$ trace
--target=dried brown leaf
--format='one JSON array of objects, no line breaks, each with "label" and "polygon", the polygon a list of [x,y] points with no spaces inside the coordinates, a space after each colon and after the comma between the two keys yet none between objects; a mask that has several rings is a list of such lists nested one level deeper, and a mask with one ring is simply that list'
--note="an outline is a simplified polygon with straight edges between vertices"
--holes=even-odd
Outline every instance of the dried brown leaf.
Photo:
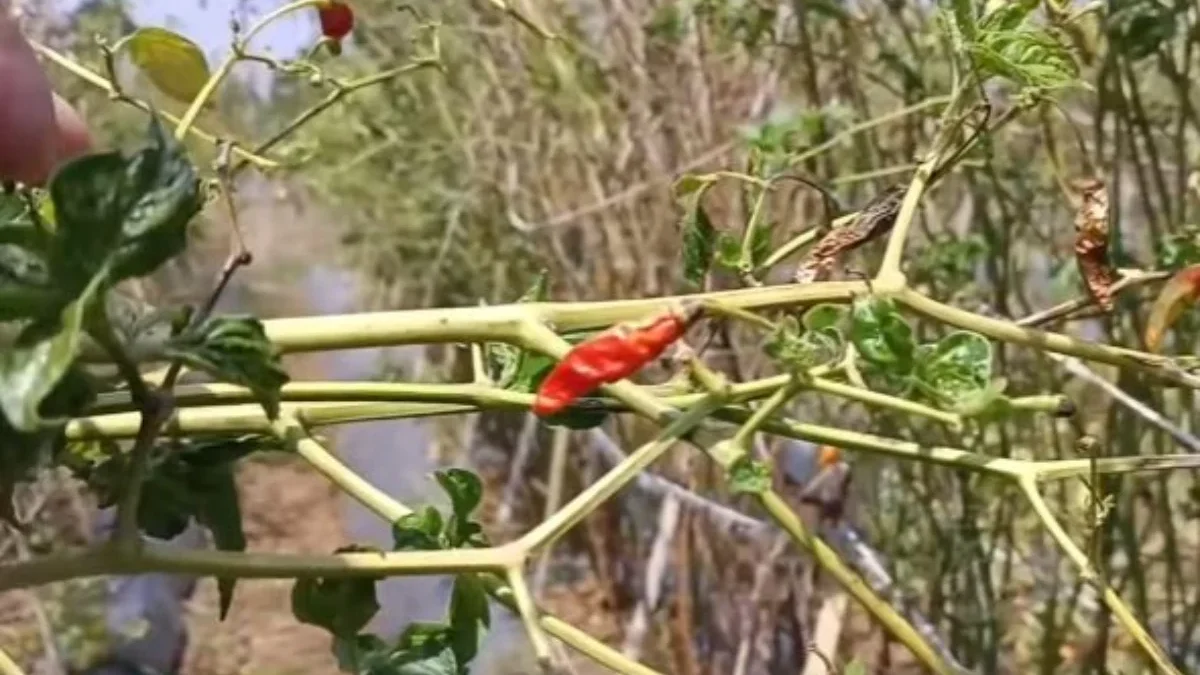
[{"label": "dried brown leaf", "polygon": [[1112,289],[1119,277],[1109,263],[1107,253],[1109,237],[1109,202],[1106,187],[1101,180],[1089,178],[1077,181],[1074,186],[1079,192],[1080,200],[1075,219],[1076,236],[1074,249],[1079,270],[1091,297],[1104,312],[1111,312],[1114,306]]},{"label": "dried brown leaf", "polygon": [[889,231],[894,224],[907,189],[907,185],[895,185],[875,198],[847,225],[833,229],[818,241],[798,267],[794,277],[796,283],[809,283],[825,278],[841,255],[855,249]]}]

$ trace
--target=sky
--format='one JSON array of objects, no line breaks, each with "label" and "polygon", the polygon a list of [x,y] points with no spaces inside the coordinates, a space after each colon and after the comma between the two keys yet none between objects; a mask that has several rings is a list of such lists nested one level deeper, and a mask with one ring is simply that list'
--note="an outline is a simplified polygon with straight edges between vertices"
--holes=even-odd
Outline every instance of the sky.
[{"label": "sky", "polygon": [[[217,61],[228,47],[230,39],[229,21],[238,5],[247,5],[251,8],[250,16],[239,16],[245,26],[252,19],[283,4],[286,0],[125,0],[136,23],[140,25],[154,25],[166,27],[184,34],[203,48],[211,61]],[[261,34],[254,44],[257,49],[279,56],[288,56],[312,42],[316,32],[316,24],[307,11],[300,15],[279,20]],[[57,0],[54,5],[68,11],[80,4],[80,0]]]}]

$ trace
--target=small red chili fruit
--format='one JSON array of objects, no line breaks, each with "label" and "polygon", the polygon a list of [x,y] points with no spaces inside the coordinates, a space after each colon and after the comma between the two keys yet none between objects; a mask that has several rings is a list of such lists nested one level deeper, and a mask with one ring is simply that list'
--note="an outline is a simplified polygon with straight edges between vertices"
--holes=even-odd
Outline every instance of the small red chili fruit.
[{"label": "small red chili fruit", "polygon": [[326,37],[336,41],[340,40],[350,33],[354,25],[354,14],[352,8],[347,4],[339,0],[330,0],[318,6],[318,11],[322,34]]}]

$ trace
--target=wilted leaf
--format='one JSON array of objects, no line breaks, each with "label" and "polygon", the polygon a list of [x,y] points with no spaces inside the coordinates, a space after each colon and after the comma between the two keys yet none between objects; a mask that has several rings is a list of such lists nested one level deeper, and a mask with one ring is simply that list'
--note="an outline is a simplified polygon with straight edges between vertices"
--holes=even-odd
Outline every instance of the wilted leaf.
[{"label": "wilted leaf", "polygon": [[809,283],[822,279],[830,272],[840,256],[859,247],[889,231],[893,227],[908,186],[897,185],[890,188],[871,201],[850,223],[830,230],[817,242],[797,268],[794,279],[798,283]]},{"label": "wilted leaf", "polygon": [[1081,201],[1075,219],[1076,238],[1074,248],[1079,269],[1089,293],[1097,305],[1106,312],[1112,311],[1114,305],[1112,290],[1118,276],[1109,263],[1107,254],[1109,234],[1109,202],[1105,184],[1101,180],[1089,179],[1078,183]]},{"label": "wilted leaf", "polygon": [[1146,325],[1144,338],[1148,352],[1156,353],[1160,350],[1165,333],[1176,321],[1186,307],[1195,302],[1200,295],[1200,264],[1181,269],[1164,285],[1151,309]]},{"label": "wilted leaf", "polygon": [[206,56],[200,48],[189,39],[172,31],[157,27],[145,27],[139,29],[119,43],[128,49],[132,61],[160,91],[181,102],[191,103],[202,90],[211,76]]},{"label": "wilted leaf", "polygon": [[220,380],[250,388],[270,418],[278,416],[280,389],[290,379],[281,364],[277,351],[267,337],[262,324],[258,319],[250,316],[209,317],[200,325],[173,338],[165,344],[164,353],[168,358],[180,360],[191,368],[205,372]]}]

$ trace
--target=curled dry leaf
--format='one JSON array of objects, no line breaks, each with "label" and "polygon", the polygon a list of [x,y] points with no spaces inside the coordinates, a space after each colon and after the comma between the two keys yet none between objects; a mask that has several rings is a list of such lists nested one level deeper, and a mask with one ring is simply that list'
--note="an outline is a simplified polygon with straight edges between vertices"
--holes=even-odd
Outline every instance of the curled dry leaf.
[{"label": "curled dry leaf", "polygon": [[1178,318],[1187,305],[1194,303],[1200,295],[1200,263],[1180,270],[1165,284],[1151,309],[1150,315],[1145,329],[1144,338],[1147,350],[1155,354],[1159,351],[1166,331]]},{"label": "curled dry leaf", "polygon": [[1075,219],[1076,239],[1074,249],[1080,273],[1093,300],[1104,312],[1111,312],[1114,305],[1112,288],[1119,278],[1109,263],[1107,254],[1109,235],[1109,202],[1106,187],[1100,179],[1088,178],[1076,182],[1074,186],[1079,191],[1080,201]]},{"label": "curled dry leaf", "polygon": [[794,276],[794,281],[798,283],[809,283],[825,278],[839,257],[844,253],[859,247],[891,229],[894,224],[907,189],[905,185],[897,185],[890,188],[874,199],[847,225],[833,229],[820,239],[800,264]]}]

